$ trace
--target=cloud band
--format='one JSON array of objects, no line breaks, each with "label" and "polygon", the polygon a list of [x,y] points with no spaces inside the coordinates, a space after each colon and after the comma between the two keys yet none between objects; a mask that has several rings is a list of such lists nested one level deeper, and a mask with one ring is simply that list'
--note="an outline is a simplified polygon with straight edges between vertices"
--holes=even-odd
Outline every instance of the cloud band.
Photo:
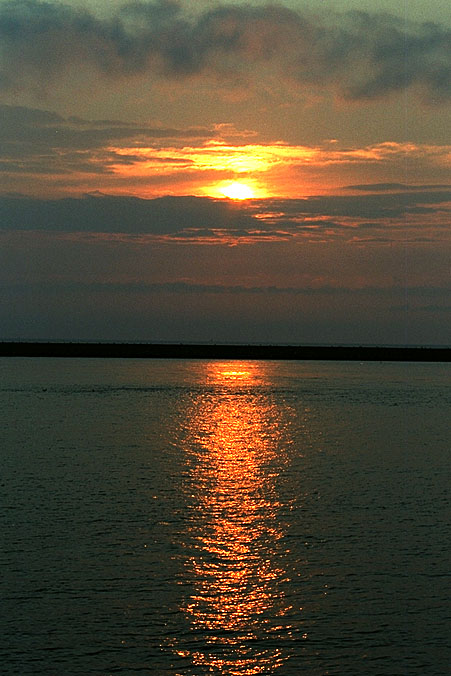
[{"label": "cloud band", "polygon": [[414,86],[431,102],[442,102],[450,98],[451,69],[449,51],[451,30],[437,24],[409,22],[388,14],[372,14],[362,11],[323,15],[302,13],[283,6],[224,5],[205,10],[194,16],[186,13],[182,4],[172,0],[161,0],[157,2],[132,2],[121,7],[113,17],[99,18],[89,11],[54,2],[37,2],[30,0],[11,0],[0,5],[0,38],[2,45],[0,76],[0,87],[4,89],[20,88],[37,75],[44,82],[62,76],[71,64],[85,64],[96,69],[106,77],[155,76],[182,79],[200,75],[222,77],[239,75],[251,81],[257,67],[276,64],[287,79],[304,87],[329,87],[346,99],[371,100]]}]

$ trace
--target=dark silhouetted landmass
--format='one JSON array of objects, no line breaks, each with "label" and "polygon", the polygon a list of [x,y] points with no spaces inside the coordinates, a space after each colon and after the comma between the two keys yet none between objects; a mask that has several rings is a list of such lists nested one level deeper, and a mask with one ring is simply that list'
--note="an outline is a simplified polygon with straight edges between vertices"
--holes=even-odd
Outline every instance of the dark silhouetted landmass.
[{"label": "dark silhouetted landmass", "polygon": [[439,347],[312,346],[278,345],[181,344],[131,343],[73,343],[39,342],[2,342],[0,346],[0,356],[25,357],[113,358],[228,359],[251,360],[326,360],[349,361],[405,361],[450,362],[451,348]]}]

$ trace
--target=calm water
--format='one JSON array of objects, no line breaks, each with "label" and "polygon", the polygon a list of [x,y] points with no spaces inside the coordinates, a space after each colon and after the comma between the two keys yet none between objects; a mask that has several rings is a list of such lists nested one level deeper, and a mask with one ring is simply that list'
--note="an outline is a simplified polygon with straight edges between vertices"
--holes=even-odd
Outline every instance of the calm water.
[{"label": "calm water", "polygon": [[157,674],[241,676],[259,674],[304,675],[429,675],[449,673],[449,554],[450,366],[438,364],[9,359],[0,359],[1,509],[1,673],[57,675]]}]

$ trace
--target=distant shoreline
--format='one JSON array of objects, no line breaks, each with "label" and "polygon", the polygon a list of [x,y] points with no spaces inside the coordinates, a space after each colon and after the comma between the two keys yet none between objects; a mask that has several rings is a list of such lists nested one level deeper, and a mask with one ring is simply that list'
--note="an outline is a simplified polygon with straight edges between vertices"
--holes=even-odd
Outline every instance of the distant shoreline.
[{"label": "distant shoreline", "polygon": [[400,361],[451,362],[451,348],[443,347],[389,347],[359,346],[316,346],[274,345],[204,344],[120,343],[11,342],[0,342],[0,357],[55,357],[78,358],[193,359],[279,360],[322,360],[345,361]]}]

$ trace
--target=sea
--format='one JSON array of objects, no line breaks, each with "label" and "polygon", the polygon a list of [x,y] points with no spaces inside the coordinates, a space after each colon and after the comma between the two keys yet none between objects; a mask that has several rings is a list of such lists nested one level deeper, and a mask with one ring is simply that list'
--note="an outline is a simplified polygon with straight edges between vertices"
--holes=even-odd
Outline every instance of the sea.
[{"label": "sea", "polygon": [[450,439],[451,370],[448,363],[265,361],[0,358],[0,590],[0,674],[79,676],[124,674],[244,676],[278,674],[282,676],[431,676],[450,673]]}]

